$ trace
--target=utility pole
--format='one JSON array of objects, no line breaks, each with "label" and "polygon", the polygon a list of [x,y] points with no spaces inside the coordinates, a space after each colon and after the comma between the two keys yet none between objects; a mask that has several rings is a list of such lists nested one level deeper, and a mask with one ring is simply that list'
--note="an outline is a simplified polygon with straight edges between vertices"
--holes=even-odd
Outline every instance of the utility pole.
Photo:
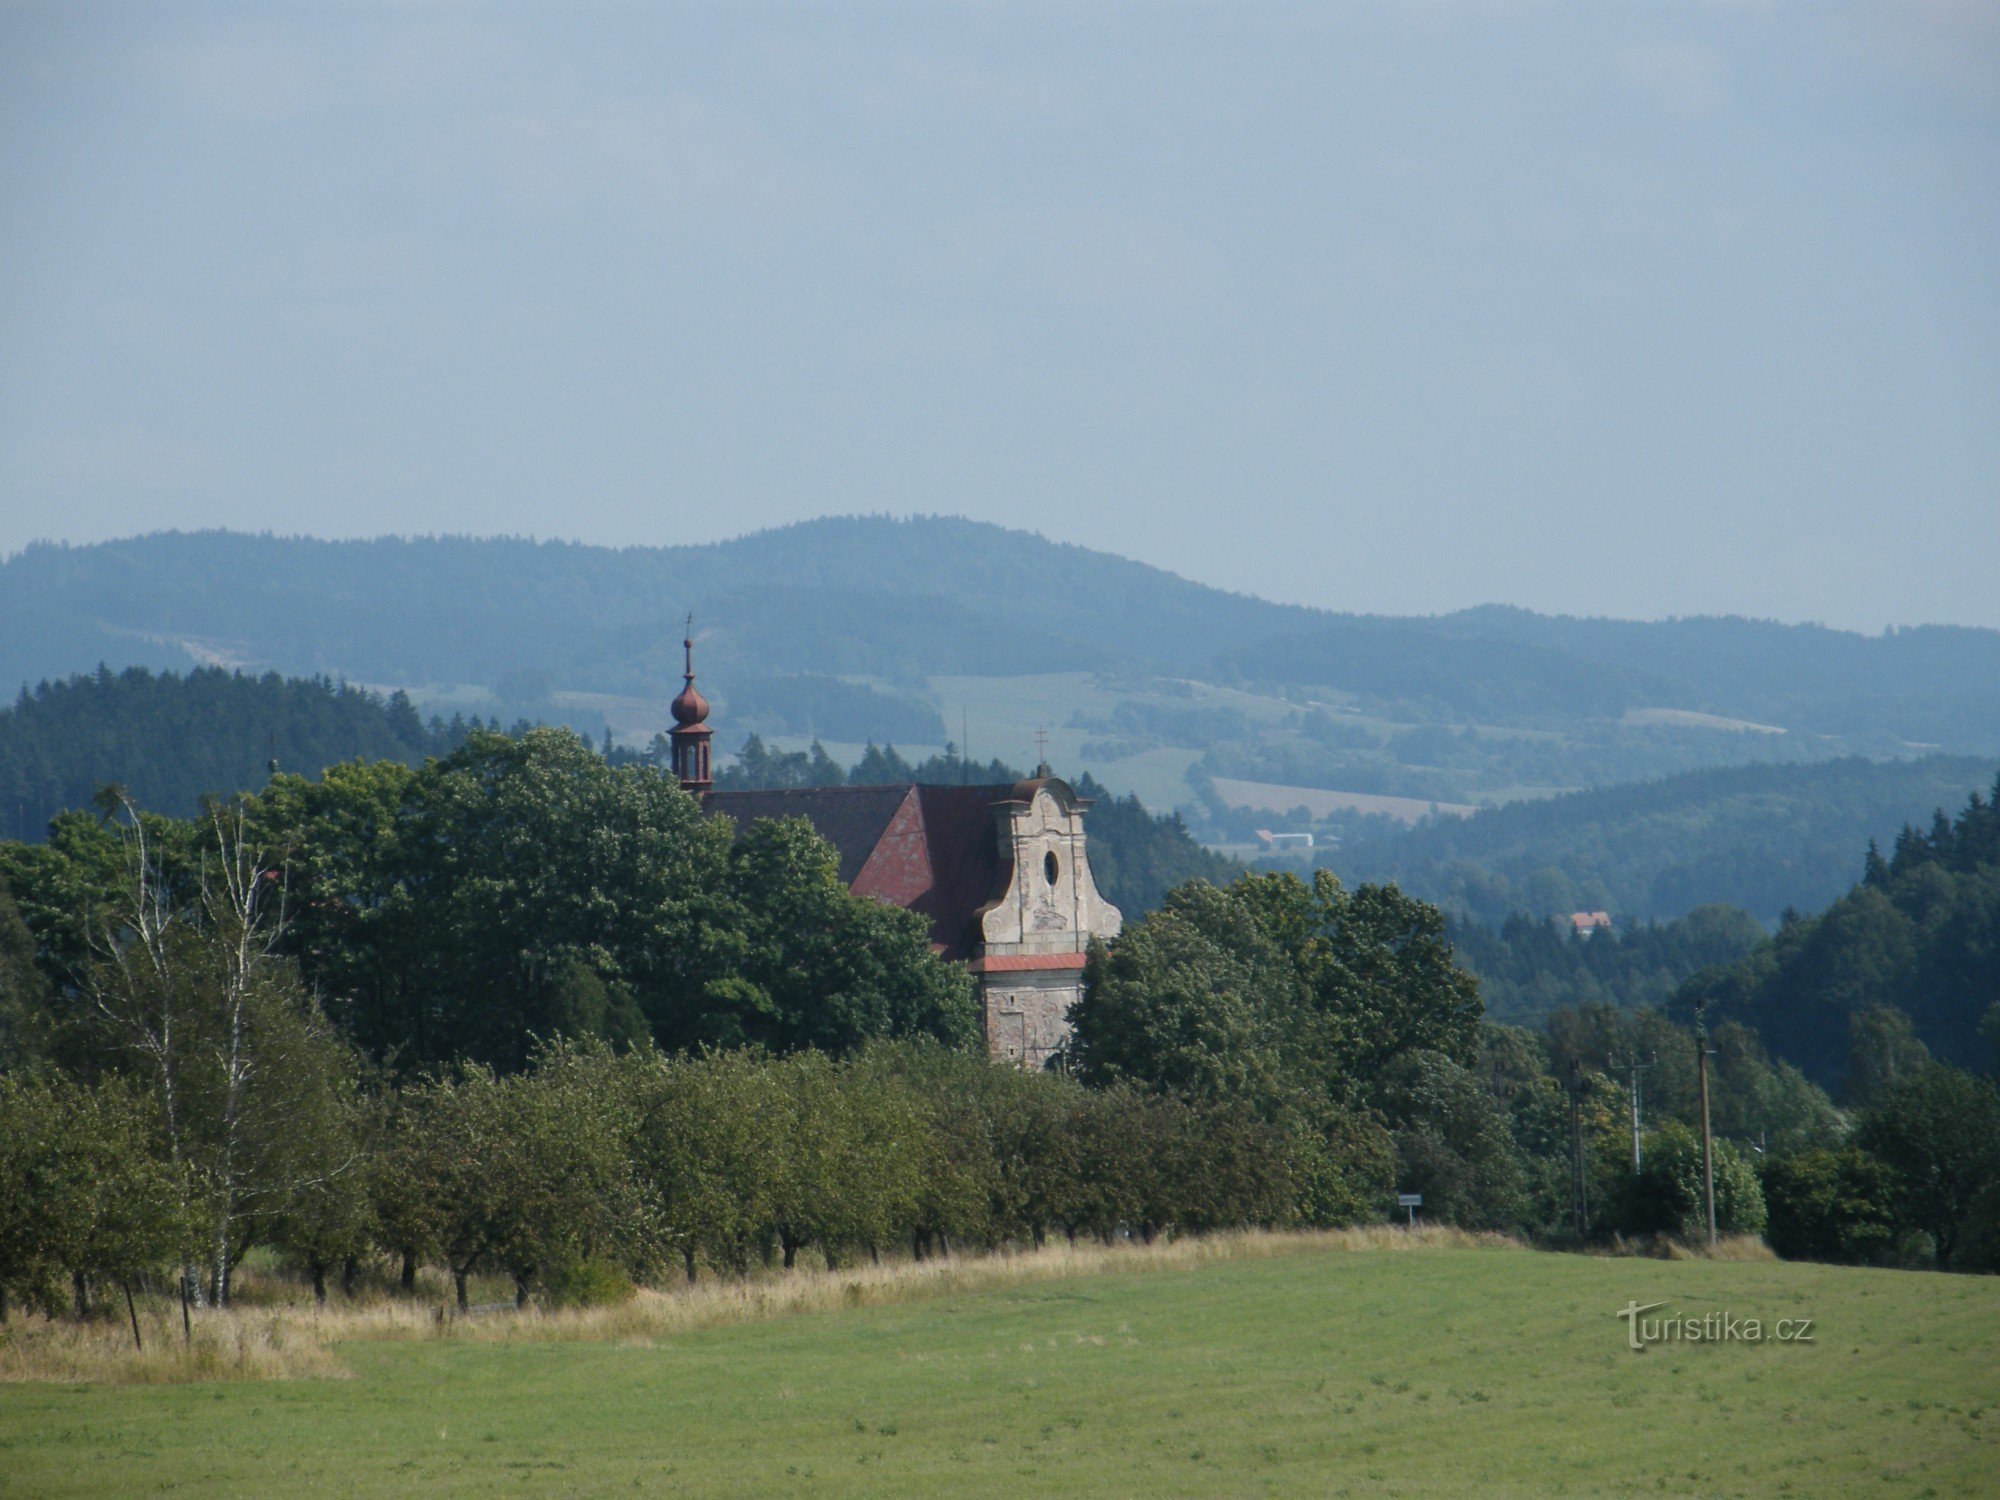
[{"label": "utility pole", "polygon": [[1635,1176],[1642,1168],[1641,1127],[1641,1100],[1639,1076],[1642,1071],[1657,1064],[1658,1060],[1657,1054],[1649,1061],[1641,1063],[1635,1054],[1621,1066],[1628,1072],[1632,1155],[1632,1165]]},{"label": "utility pole", "polygon": [[1708,1245],[1712,1247],[1718,1242],[1715,1202],[1707,1068],[1708,1044],[1705,1017],[1705,1001],[1696,1001],[1697,1072],[1701,1121],[1702,1172]]},{"label": "utility pole", "polygon": [[1569,1081],[1572,1158],[1571,1188],[1573,1228],[1580,1241],[1588,1237],[1587,1175],[1585,1171],[1580,1106],[1582,1075],[1580,1060],[1572,1058],[1569,1065]]}]

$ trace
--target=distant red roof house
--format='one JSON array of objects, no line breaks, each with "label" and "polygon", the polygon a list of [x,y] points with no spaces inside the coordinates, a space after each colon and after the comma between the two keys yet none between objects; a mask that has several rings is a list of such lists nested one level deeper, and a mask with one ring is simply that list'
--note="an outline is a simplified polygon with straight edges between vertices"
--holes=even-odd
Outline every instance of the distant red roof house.
[{"label": "distant red roof house", "polygon": [[1610,930],[1614,924],[1608,912],[1601,911],[1575,912],[1570,915],[1569,921],[1573,931],[1578,935],[1587,936],[1598,930]]}]

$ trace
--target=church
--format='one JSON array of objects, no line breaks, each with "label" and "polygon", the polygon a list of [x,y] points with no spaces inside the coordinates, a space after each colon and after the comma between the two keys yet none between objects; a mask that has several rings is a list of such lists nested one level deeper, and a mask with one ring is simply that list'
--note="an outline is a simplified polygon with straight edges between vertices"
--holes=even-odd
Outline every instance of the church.
[{"label": "church", "polygon": [[987,1047],[993,1059],[1032,1068],[1045,1067],[1069,1036],[1069,1012],[1079,998],[1088,943],[1118,934],[1122,915],[1098,893],[1089,866],[1083,819],[1091,803],[1042,766],[1034,777],[1006,786],[888,785],[735,792],[714,792],[707,702],[696,689],[689,638],[684,686],[672,703],[671,762],[674,775],[710,814],[727,816],[742,828],[759,818],[804,817],[838,853],[840,877],[852,892],[917,912],[929,921],[934,952],[965,965],[974,977]]}]

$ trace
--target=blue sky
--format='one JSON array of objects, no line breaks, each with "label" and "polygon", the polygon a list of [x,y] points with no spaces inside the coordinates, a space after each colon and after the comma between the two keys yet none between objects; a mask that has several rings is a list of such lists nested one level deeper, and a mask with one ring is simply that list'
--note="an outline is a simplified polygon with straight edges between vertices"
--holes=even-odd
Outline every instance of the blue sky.
[{"label": "blue sky", "polygon": [[699,542],[828,512],[949,512],[1018,525],[1268,597],[1345,609],[1428,612],[1492,601],[1625,617],[1726,611],[1876,629],[1889,622],[2000,622],[2000,5],[1962,4],[844,5],[43,5],[0,2],[0,547],[202,525],[315,533],[507,532],[621,543]]}]

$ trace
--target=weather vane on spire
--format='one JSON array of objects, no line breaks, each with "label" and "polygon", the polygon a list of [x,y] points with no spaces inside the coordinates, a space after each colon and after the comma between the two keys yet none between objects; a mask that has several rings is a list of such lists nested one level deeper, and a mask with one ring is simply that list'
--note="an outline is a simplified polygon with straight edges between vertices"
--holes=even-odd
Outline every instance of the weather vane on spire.
[{"label": "weather vane on spire", "polygon": [[1050,770],[1047,759],[1047,733],[1044,726],[1038,724],[1035,734],[1037,749],[1038,775],[1048,775]]}]

